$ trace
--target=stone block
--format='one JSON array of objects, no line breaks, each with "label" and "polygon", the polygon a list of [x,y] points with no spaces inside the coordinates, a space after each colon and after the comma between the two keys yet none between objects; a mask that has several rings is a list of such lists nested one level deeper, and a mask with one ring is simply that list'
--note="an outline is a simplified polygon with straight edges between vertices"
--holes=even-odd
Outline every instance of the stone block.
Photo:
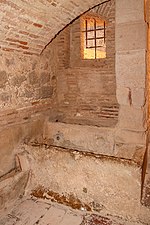
[{"label": "stone block", "polygon": [[32,95],[36,93],[34,92],[33,94],[33,88],[32,90],[31,87],[28,87],[23,89],[23,94],[22,92],[21,97],[26,97],[24,98],[29,99],[33,97],[34,96]]},{"label": "stone block", "polygon": [[8,79],[6,71],[0,71],[0,88],[4,88],[6,83],[8,80]]},{"label": "stone block", "polygon": [[1,156],[0,161],[0,176],[4,175],[4,174],[9,172],[9,171],[15,167],[14,156],[14,150],[15,148],[18,144],[22,137],[22,130],[21,126],[16,126],[12,127],[7,128],[9,129],[4,129],[4,130],[0,132],[0,152]]},{"label": "stone block", "polygon": [[20,123],[20,125],[17,125],[8,129],[9,130],[11,130],[13,139],[14,147],[16,147],[21,140],[23,136],[23,127]]},{"label": "stone block", "polygon": [[15,143],[16,145],[15,129],[13,129],[9,128],[11,129],[6,129],[1,132],[0,133],[0,155],[1,153],[0,162],[0,176],[4,175],[4,174],[9,172],[9,171],[15,167],[14,156],[14,152],[13,154]]},{"label": "stone block", "polygon": [[5,105],[7,103],[5,102],[10,102],[11,101],[11,97],[12,97],[10,93],[6,92],[2,92],[0,95],[0,101],[4,102]]},{"label": "stone block", "polygon": [[39,119],[34,119],[28,123],[23,125],[23,134],[24,142],[27,143],[30,141],[36,140],[36,142],[39,138],[40,140],[43,134],[44,120],[45,119],[41,118]]},{"label": "stone block", "polygon": [[131,22],[140,21],[144,21],[144,1],[142,0],[117,0],[116,3],[116,22],[117,24],[122,23]]},{"label": "stone block", "polygon": [[115,157],[128,159],[132,160],[142,166],[143,160],[140,159],[144,159],[145,150],[146,148],[142,145],[130,144],[126,143],[128,144],[120,143],[115,143],[114,152]]},{"label": "stone block", "polygon": [[51,98],[53,94],[53,87],[51,86],[43,86],[40,90],[40,96],[39,97],[43,99],[47,98]]},{"label": "stone block", "polygon": [[146,16],[145,15],[146,22],[148,22],[149,24],[150,20],[150,1],[148,0],[144,2],[146,3],[145,6],[145,14]]},{"label": "stone block", "polygon": [[52,206],[45,214],[43,218],[41,218],[40,223],[43,224],[48,224],[50,225],[55,224],[59,224],[61,225],[61,223],[63,220],[65,216],[66,212],[66,211],[62,209],[58,209]]},{"label": "stone block", "polygon": [[48,122],[46,126],[44,134],[44,138],[53,145],[56,146],[60,146],[66,148],[74,149],[77,150],[94,152],[100,154],[106,154],[110,155],[113,153],[114,139],[114,129],[108,128],[101,128],[83,125],[75,125],[56,122]]},{"label": "stone block", "polygon": [[21,171],[29,171],[30,170],[30,166],[29,161],[27,158],[27,156],[25,152],[23,152],[16,155],[16,163],[17,165],[17,162],[20,167]]},{"label": "stone block", "polygon": [[130,144],[143,145],[145,145],[146,141],[146,135],[145,131],[134,131],[126,129],[119,128],[121,129],[117,129],[115,135],[115,142]]},{"label": "stone block", "polygon": [[130,91],[129,88],[123,86],[117,85],[116,94],[117,99],[118,103],[122,105],[126,105],[129,106],[130,105],[129,92]]},{"label": "stone block", "polygon": [[141,88],[133,88],[131,91],[132,98],[132,102],[133,106],[138,107],[143,107],[145,104],[146,100],[145,89]]},{"label": "stone block", "polygon": [[69,224],[74,225],[81,225],[82,223],[83,217],[81,215],[77,215],[77,214],[71,212],[67,212],[64,217],[60,224],[61,225],[71,225]]},{"label": "stone block", "polygon": [[0,155],[1,153],[0,162],[0,176],[1,176],[7,173],[13,169],[15,168],[15,155],[17,151],[17,147],[20,142],[34,139],[34,140],[39,138],[41,137],[43,132],[44,120],[40,119],[35,119],[35,122],[34,120],[29,123],[27,123],[19,125],[15,125],[3,130],[3,131],[0,132]]},{"label": "stone block", "polygon": [[116,45],[116,51],[124,51],[135,50],[146,49],[147,47],[147,25],[144,21],[142,22],[136,23],[132,23],[120,24],[116,25],[116,37],[115,41]]},{"label": "stone block", "polygon": [[0,198],[2,202],[2,206],[0,203],[0,210],[9,205],[9,206],[21,196],[23,196],[26,184],[27,184],[28,178],[28,172],[22,172],[15,174],[15,175],[0,182]]},{"label": "stone block", "polygon": [[[33,224],[40,224],[40,221],[42,225],[46,223],[41,222],[42,218],[47,214],[49,209],[51,209],[52,206],[46,202],[45,203],[41,201],[36,201],[29,198],[28,199],[24,199],[18,203],[13,206],[9,213],[9,214],[2,216],[2,218],[0,220],[0,224],[2,225],[6,224],[15,225],[18,223],[18,225]],[[47,224],[48,224],[50,225],[51,224],[47,222]]]},{"label": "stone block", "polygon": [[34,71],[33,70],[30,74],[29,72],[29,83],[32,85],[37,85],[39,82],[38,74]]},{"label": "stone block", "polygon": [[22,75],[21,77],[20,73],[18,76],[14,76],[12,79],[12,85],[15,86],[20,87],[25,80],[26,82],[27,77],[26,79],[26,76]]},{"label": "stone block", "polygon": [[116,77],[117,85],[120,85],[125,87],[126,88],[145,88],[146,74],[146,54],[145,50],[139,50],[137,51],[132,51],[120,52],[116,54]]},{"label": "stone block", "polygon": [[48,72],[42,72],[40,75],[40,82],[42,85],[48,83],[50,80],[50,73]]},{"label": "stone block", "polygon": [[125,106],[121,105],[119,111],[119,116],[118,127],[120,128],[132,130],[137,131],[144,131],[146,129],[145,126],[145,120],[147,119],[143,117],[145,116],[144,109],[142,108],[136,108],[132,106]]}]

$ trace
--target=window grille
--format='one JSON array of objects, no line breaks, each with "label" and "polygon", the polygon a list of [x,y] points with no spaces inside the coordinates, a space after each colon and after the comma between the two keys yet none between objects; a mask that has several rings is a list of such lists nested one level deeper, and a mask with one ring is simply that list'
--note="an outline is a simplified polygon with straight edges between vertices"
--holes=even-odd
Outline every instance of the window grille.
[{"label": "window grille", "polygon": [[82,42],[81,44],[83,45],[82,48],[84,52],[84,54],[83,58],[86,59],[92,59],[105,58],[106,56],[106,26],[105,21],[99,19],[93,18],[86,18],[81,21],[83,21],[82,28]]}]

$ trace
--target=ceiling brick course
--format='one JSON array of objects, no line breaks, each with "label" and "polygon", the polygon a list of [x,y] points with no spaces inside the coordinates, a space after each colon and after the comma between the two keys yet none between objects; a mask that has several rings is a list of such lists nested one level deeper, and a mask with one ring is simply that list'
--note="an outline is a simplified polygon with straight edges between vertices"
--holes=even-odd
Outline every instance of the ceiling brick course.
[{"label": "ceiling brick course", "polygon": [[98,4],[104,2],[104,0],[75,0],[77,1],[69,0],[29,0],[0,0],[0,19],[1,23],[0,32],[0,49],[7,51],[16,51],[27,54],[34,54],[39,55],[45,47],[63,27],[70,23],[71,21],[84,12]]}]

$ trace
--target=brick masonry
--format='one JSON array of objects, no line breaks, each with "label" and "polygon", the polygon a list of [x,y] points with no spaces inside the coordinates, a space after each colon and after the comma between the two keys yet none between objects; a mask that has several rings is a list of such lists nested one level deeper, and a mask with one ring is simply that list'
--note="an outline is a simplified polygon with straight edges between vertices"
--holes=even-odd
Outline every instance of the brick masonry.
[{"label": "brick masonry", "polygon": [[100,3],[105,0],[85,0],[84,3],[80,4],[80,0],[75,1],[56,1],[36,0],[36,6],[33,0],[29,2],[25,0],[25,1],[2,0],[0,6],[0,18],[1,22],[0,33],[0,46],[1,50],[6,51],[12,52],[14,51],[21,52],[25,54],[31,54],[39,55],[44,48],[55,35],[60,30],[67,24],[71,22],[74,18],[95,5]]},{"label": "brick masonry", "polygon": [[99,16],[105,20],[107,24],[106,31],[106,44],[107,48],[106,52],[107,56],[106,59],[90,60],[85,60],[81,59],[81,43],[80,18],[75,21],[64,30],[56,37],[55,41],[56,49],[58,56],[59,65],[56,76],[57,78],[57,96],[59,113],[61,114],[61,118],[59,118],[59,121],[70,123],[84,124],[91,125],[113,127],[115,126],[118,120],[118,112],[119,106],[116,99],[116,89],[115,66],[115,2],[111,1],[94,8],[87,13],[93,13]]}]

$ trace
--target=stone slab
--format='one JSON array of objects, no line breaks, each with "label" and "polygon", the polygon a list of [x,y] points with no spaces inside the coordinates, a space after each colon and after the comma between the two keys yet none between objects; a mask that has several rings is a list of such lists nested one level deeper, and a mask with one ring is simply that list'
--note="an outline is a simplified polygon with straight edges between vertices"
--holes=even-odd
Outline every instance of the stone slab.
[{"label": "stone slab", "polygon": [[146,93],[146,92],[144,88],[134,88],[131,90],[132,94],[132,102],[133,106],[138,107],[139,107],[139,108],[144,106],[146,102],[146,96],[147,98]]},{"label": "stone slab", "polygon": [[140,145],[144,145],[145,147],[146,139],[146,135],[145,131],[136,131],[120,128],[121,129],[117,129],[115,135],[115,141],[119,143],[133,144]]},{"label": "stone slab", "polygon": [[142,0],[117,0],[116,3],[116,21],[117,25],[119,23],[133,22],[138,21],[144,21],[144,1]]},{"label": "stone slab", "polygon": [[0,162],[0,176],[2,176],[9,172],[10,171],[15,168],[15,154],[20,150],[17,150],[17,146],[22,142],[27,142],[31,139],[37,139],[42,136],[43,130],[44,120],[40,118],[40,119],[33,118],[30,122],[29,122],[21,124],[9,126],[8,127],[4,129],[4,127],[0,132],[0,155],[1,153]]},{"label": "stone slab", "polygon": [[44,133],[44,138],[47,143],[56,146],[78,150],[94,152],[100,154],[111,155],[113,154],[114,138],[114,129],[108,128],[102,128],[91,126],[87,126],[61,123],[59,122],[48,122],[46,125]]},{"label": "stone slab", "polygon": [[83,218],[81,215],[78,215],[74,213],[68,212],[64,217],[62,221],[61,220],[60,225],[81,225]]},{"label": "stone slab", "polygon": [[24,172],[20,172],[15,174],[15,175],[0,182],[0,210],[1,210],[16,201],[19,197],[23,196],[28,179],[28,171]]},{"label": "stone slab", "polygon": [[145,50],[138,50],[136,51],[130,51],[118,52],[116,55],[116,75],[117,87],[118,89],[118,85],[125,88],[145,88],[146,76],[146,54]]},{"label": "stone slab", "polygon": [[116,96],[119,104],[129,106],[130,104],[130,97],[129,99],[130,93],[130,89],[127,87],[122,86],[124,85],[119,85],[118,83],[116,91]]},{"label": "stone slab", "polygon": [[[1,216],[0,220],[0,224],[3,225],[44,225],[46,221],[45,215],[49,212],[50,216],[53,210],[54,213],[46,225],[49,225],[53,218],[54,218],[52,225],[57,225],[58,223],[54,221],[56,221],[60,218],[61,218],[59,225],[97,225],[95,224],[104,225],[113,225],[142,225],[147,224],[137,221],[131,221],[133,220],[129,218],[127,219],[120,218],[113,216],[104,214],[104,215],[99,214],[95,213],[88,213],[85,215],[81,212],[77,211],[75,212],[71,209],[67,207],[61,206],[57,204],[53,204],[52,207],[46,200],[40,201],[42,200],[29,199],[24,199],[11,209],[5,216]],[[65,211],[65,215],[62,217],[59,217],[61,211]]]},{"label": "stone slab", "polygon": [[45,214],[44,217],[39,220],[39,224],[44,225],[52,225],[56,224],[54,225],[59,225],[63,219],[64,216],[66,212],[64,212],[66,211],[52,206]]},{"label": "stone slab", "polygon": [[133,23],[117,24],[116,27],[116,35],[115,39],[116,47],[116,51],[126,51],[133,50],[146,49],[147,47],[147,26],[145,22],[144,21],[142,22]]},{"label": "stone slab", "polygon": [[145,125],[146,125],[144,109],[142,108],[136,108],[132,106],[125,106],[121,105],[119,111],[119,116],[118,127],[121,128],[135,131],[136,132],[141,131],[145,131],[146,129]]}]

